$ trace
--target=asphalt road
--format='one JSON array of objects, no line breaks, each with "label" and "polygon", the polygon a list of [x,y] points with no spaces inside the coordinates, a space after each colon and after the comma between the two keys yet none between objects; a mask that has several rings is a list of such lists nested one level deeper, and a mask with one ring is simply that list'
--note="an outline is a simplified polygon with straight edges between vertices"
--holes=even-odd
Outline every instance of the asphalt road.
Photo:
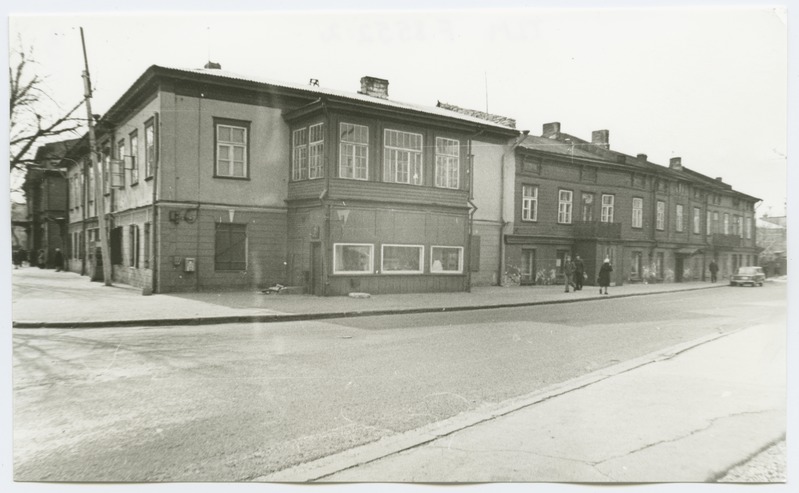
[{"label": "asphalt road", "polygon": [[14,478],[23,481],[242,481],[456,415],[489,402],[499,402],[659,349],[716,332],[730,331],[785,316],[769,308],[769,300],[785,296],[785,285],[770,283],[762,288],[728,288],[559,305],[449,313],[372,317],[296,323],[79,330],[15,329],[13,333],[14,389]]}]

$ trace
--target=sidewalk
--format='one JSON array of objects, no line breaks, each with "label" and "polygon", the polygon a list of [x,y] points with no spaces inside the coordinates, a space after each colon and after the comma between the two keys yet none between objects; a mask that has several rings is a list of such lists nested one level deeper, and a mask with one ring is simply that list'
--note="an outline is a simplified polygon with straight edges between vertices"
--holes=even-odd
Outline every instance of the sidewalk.
[{"label": "sidewalk", "polygon": [[730,469],[786,437],[785,325],[760,325],[728,335],[717,335],[644,356],[502,404],[498,408],[477,410],[429,426],[266,476],[254,481],[285,482],[536,482],[625,483],[717,481]]},{"label": "sidewalk", "polygon": [[609,295],[599,295],[598,288],[588,287],[578,292],[564,293],[562,286],[474,287],[470,293],[426,293],[375,295],[369,298],[321,297],[306,295],[267,295],[260,292],[217,292],[169,294],[143,296],[140,290],[120,283],[109,287],[74,273],[26,267],[12,270],[12,318],[14,327],[23,328],[48,327],[95,327],[289,321],[400,313],[436,312],[571,302],[720,287],[727,284],[700,282],[653,284],[629,284],[609,288]]}]

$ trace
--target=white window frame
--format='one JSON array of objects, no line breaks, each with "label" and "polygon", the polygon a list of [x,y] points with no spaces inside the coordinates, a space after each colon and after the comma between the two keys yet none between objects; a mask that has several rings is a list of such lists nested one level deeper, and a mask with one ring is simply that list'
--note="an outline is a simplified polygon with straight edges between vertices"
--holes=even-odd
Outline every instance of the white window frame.
[{"label": "white window frame", "polygon": [[[249,127],[226,123],[216,122],[215,125],[215,144],[216,148],[215,177],[243,179],[247,179],[249,175],[248,150],[249,142]],[[220,129],[229,129],[232,135],[234,130],[243,130],[243,142],[238,142],[231,140],[222,140],[220,136]],[[239,148],[242,150],[242,175],[234,175],[234,164],[239,160],[234,159],[234,151]],[[223,148],[228,149],[227,170],[223,170],[221,166],[221,151]]]},{"label": "white window frame", "polygon": [[752,222],[753,222],[752,218],[746,218],[745,221],[745,238],[747,239],[751,239],[752,237]]},{"label": "white window frame", "polygon": [[[365,181],[369,179],[369,126],[345,122],[340,122],[339,127],[339,163],[338,178],[360,180]],[[358,135],[365,135],[365,142],[358,140],[344,140],[345,127],[351,127],[353,136],[358,131]],[[349,159],[352,166],[344,166]]]},{"label": "white window frame", "polygon": [[[461,144],[459,140],[442,137],[436,137],[435,142],[435,186],[439,188],[460,189],[460,146]],[[439,149],[447,150],[455,148],[455,152],[439,152]]]},{"label": "white window frame", "polygon": [[[417,185],[423,185],[423,153],[424,143],[422,134],[386,128],[384,132],[383,182]],[[418,139],[418,148],[410,145],[414,139]],[[390,141],[399,141],[397,145],[389,145]]]},{"label": "white window frame", "polygon": [[533,222],[537,221],[537,215],[538,209],[537,205],[538,197],[538,191],[539,187],[535,185],[522,185],[522,220]]},{"label": "white window frame", "polygon": [[291,177],[292,181],[298,181],[322,178],[324,169],[324,135],[323,122],[308,126],[296,129],[292,133],[292,173]]},{"label": "white window frame", "polygon": [[729,213],[724,213],[723,216],[723,232],[726,236],[730,234],[730,217]]},{"label": "white window frame", "polygon": [[708,236],[712,234],[712,212],[709,210],[707,210],[706,219],[706,235]]},{"label": "white window frame", "polygon": [[676,232],[684,232],[684,206],[681,204],[677,204],[675,207],[676,222],[675,227]]},{"label": "white window frame", "polygon": [[612,194],[602,194],[601,199],[601,222],[609,223],[613,222],[614,216],[614,212],[615,196]]},{"label": "white window frame", "polygon": [[[348,275],[365,275],[372,274],[374,270],[374,244],[368,243],[333,243],[333,273],[337,275],[341,274]],[[344,246],[369,247],[369,261],[368,270],[356,271],[348,271],[340,269],[338,260],[337,249]]]},{"label": "white window frame", "polygon": [[740,238],[744,238],[744,232],[743,217],[741,216],[736,216],[737,220],[737,234],[738,234]]},{"label": "white window frame", "polygon": [[665,201],[656,201],[656,229],[661,231],[665,230]]},{"label": "white window frame", "polygon": [[325,136],[323,123],[319,123],[309,126],[308,141],[308,179],[318,179],[324,177],[324,144]]},{"label": "white window frame", "polygon": [[643,198],[639,197],[633,197],[632,202],[632,221],[631,226],[634,228],[643,228]]},{"label": "white window frame", "polygon": [[139,172],[138,147],[138,131],[134,131],[129,134],[130,147],[131,167],[131,177],[130,181],[131,185],[136,185],[139,181]]},{"label": "white window frame", "polygon": [[[433,274],[444,274],[448,275],[453,274],[463,274],[464,258],[464,248],[460,246],[434,245],[430,247],[431,252],[430,257],[430,272]],[[436,249],[455,249],[459,250],[458,271],[448,270],[434,270],[433,265],[435,261],[435,253],[434,253]]]},{"label": "white window frame", "polygon": [[[389,275],[418,274],[422,274],[424,271],[424,245],[398,244],[381,244],[381,273]],[[387,270],[385,264],[385,258],[386,260],[385,251],[386,247],[395,248],[417,248],[419,253],[418,262],[419,267],[418,270]]]},{"label": "white window frame", "polygon": [[558,224],[572,224],[573,190],[559,189],[558,192],[558,213],[557,220]]},{"label": "white window frame", "polygon": [[292,180],[295,181],[307,180],[309,172],[308,137],[308,127],[295,129],[292,133]]}]

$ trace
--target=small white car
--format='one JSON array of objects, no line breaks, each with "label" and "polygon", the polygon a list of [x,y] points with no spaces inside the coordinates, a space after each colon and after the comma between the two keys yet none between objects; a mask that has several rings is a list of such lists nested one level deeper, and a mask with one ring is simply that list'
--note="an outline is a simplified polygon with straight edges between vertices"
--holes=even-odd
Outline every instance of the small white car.
[{"label": "small white car", "polygon": [[763,286],[765,279],[765,275],[762,267],[756,266],[745,266],[739,268],[737,273],[731,277],[730,284],[732,286],[748,285],[755,286]]}]

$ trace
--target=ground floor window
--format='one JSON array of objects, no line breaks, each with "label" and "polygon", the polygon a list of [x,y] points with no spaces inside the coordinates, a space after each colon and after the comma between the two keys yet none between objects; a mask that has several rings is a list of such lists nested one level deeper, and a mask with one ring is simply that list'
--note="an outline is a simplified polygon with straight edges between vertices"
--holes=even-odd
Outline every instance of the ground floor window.
[{"label": "ground floor window", "polygon": [[144,268],[150,268],[150,233],[151,225],[148,221],[144,225],[144,238],[143,242],[144,252]]},{"label": "ground floor window", "polygon": [[140,238],[139,235],[139,225],[129,225],[129,264],[131,267],[138,268],[139,266]]},{"label": "ground floor window", "polygon": [[463,247],[441,246],[431,246],[431,265],[430,270],[434,273],[461,273],[463,270]]},{"label": "ground floor window", "polygon": [[383,273],[394,274],[415,274],[422,273],[423,267],[424,247],[419,245],[382,245],[381,261],[382,261],[381,269]]},{"label": "ground floor window", "polygon": [[246,249],[247,245],[246,224],[226,223],[217,223],[215,234],[215,270],[246,270]]},{"label": "ground floor window", "polygon": [[636,252],[632,252],[632,259],[630,277],[634,279],[640,279],[642,270],[642,252],[638,251]]},{"label": "ground floor window", "polygon": [[350,244],[340,243],[334,245],[334,249],[333,268],[334,274],[367,274],[373,272],[373,253],[374,247],[370,244]]}]

